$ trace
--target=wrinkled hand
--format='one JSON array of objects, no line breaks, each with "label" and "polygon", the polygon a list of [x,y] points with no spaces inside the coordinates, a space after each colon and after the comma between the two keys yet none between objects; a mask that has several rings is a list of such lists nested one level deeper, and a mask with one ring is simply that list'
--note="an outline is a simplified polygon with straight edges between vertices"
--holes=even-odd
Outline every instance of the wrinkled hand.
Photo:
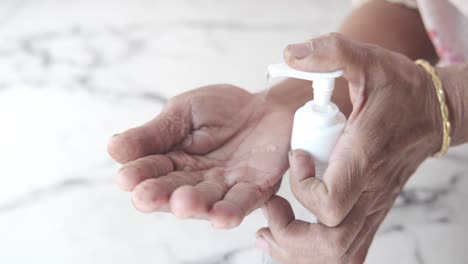
[{"label": "wrinkled hand", "polygon": [[256,244],[283,263],[362,263],[378,227],[392,206],[403,186],[423,160],[435,153],[441,145],[442,137],[440,116],[437,99],[429,76],[421,68],[405,57],[378,47],[355,42],[338,34],[332,34],[300,44],[290,45],[285,51],[285,59],[289,65],[299,70],[320,72],[344,69],[344,78],[348,81],[353,108],[346,127],[336,146],[330,159],[329,166],[322,179],[315,178],[313,161],[304,151],[296,150],[290,155],[291,187],[297,199],[309,210],[320,219],[322,224],[314,224],[296,220],[289,204],[286,200],[276,196],[269,201],[264,209],[268,217],[269,227],[259,230]]},{"label": "wrinkled hand", "polygon": [[239,225],[244,217],[263,204],[278,190],[281,178],[288,166],[287,153],[288,153],[293,114],[267,99],[264,94],[252,94],[242,89],[228,85],[215,85],[194,90],[175,97],[169,101],[159,116],[147,123],[114,136],[109,143],[108,150],[111,156],[117,161],[124,164],[118,175],[118,183],[125,191],[132,191],[132,199],[135,207],[143,212],[170,211],[179,217],[185,218],[189,217],[207,219],[217,228],[231,228]]}]

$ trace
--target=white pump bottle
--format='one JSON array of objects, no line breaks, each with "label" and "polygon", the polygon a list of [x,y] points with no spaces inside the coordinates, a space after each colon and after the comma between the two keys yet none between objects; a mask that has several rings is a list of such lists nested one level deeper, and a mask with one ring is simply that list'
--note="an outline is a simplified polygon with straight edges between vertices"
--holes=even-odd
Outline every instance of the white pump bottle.
[{"label": "white pump bottle", "polygon": [[[346,119],[335,104],[331,102],[331,96],[334,88],[335,78],[342,76],[344,71],[340,70],[332,72],[321,73],[300,71],[292,68],[284,64],[273,64],[268,67],[268,72],[271,78],[280,77],[288,77],[313,81],[313,89],[314,99],[308,102],[296,111],[294,119],[291,142],[291,149],[302,149],[308,152],[313,158],[315,162],[316,177],[322,177],[328,165],[328,160],[346,124]],[[313,218],[313,223],[317,220]]]}]

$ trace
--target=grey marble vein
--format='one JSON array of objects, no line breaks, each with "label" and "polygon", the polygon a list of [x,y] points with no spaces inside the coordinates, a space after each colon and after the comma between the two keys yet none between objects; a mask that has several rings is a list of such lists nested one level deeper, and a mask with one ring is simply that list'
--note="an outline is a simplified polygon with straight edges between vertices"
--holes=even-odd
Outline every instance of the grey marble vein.
[{"label": "grey marble vein", "polygon": [[105,87],[95,84],[84,76],[83,76],[76,79],[76,81],[80,84],[82,90],[94,95],[112,99],[116,100],[129,99],[141,99],[163,104],[167,102],[168,99],[164,96],[156,92],[147,90],[148,91],[120,91],[112,90],[111,87]]},{"label": "grey marble vein", "polygon": [[414,239],[415,243],[414,255],[415,259],[418,264],[424,264],[425,262],[422,255],[421,248],[417,239]]},{"label": "grey marble vein", "polygon": [[48,197],[52,197],[56,195],[61,194],[70,189],[75,188],[87,188],[95,186],[106,185],[114,183],[110,180],[97,179],[93,179],[81,178],[78,177],[74,178],[70,178],[50,186],[33,190],[18,197],[17,198],[2,204],[0,204],[0,213],[4,213],[13,210],[19,209],[24,207],[32,203],[38,202],[40,200]]},{"label": "grey marble vein", "polygon": [[454,191],[457,185],[460,180],[464,175],[464,171],[460,171],[448,176],[451,179],[444,185],[439,186],[432,188],[427,188],[417,187],[419,188],[404,189],[400,194],[401,199],[402,197],[402,202],[396,205],[395,204],[395,208],[418,205],[428,206],[436,203],[442,197]]},{"label": "grey marble vein", "polygon": [[[168,99],[151,89],[139,89],[135,92],[125,92],[128,88],[119,86],[125,85],[133,87],[139,87],[137,83],[123,81],[122,84],[111,83],[107,85],[95,82],[100,73],[95,69],[111,69],[112,65],[124,64],[128,60],[140,55],[149,47],[149,42],[157,41],[160,37],[175,30],[201,30],[208,37],[207,45],[217,52],[225,52],[223,45],[212,36],[210,32],[225,31],[254,31],[254,32],[307,30],[307,25],[296,23],[248,23],[238,20],[214,20],[200,19],[198,20],[185,20],[154,24],[150,23],[129,24],[122,26],[111,26],[96,28],[89,28],[78,25],[72,26],[67,30],[48,31],[20,36],[15,40],[10,40],[17,45],[0,47],[0,63],[11,69],[10,77],[0,76],[0,91],[21,83],[35,89],[49,87],[62,87],[62,89],[75,89],[112,98],[139,98],[163,103]],[[123,47],[117,54],[109,54],[105,43],[110,45],[117,44]],[[106,42],[92,42],[97,38],[104,37]],[[158,55],[172,58],[170,53],[162,52]],[[57,68],[61,69],[59,77],[52,71]],[[123,77],[117,72],[113,73],[118,80]],[[81,55],[74,55],[77,51]],[[114,85],[119,85],[118,90]],[[32,62],[38,62],[37,66]]]},{"label": "grey marble vein", "polygon": [[399,233],[403,234],[408,237],[411,241],[413,245],[413,249],[412,250],[414,259],[417,264],[424,264],[425,262],[423,257],[420,243],[418,238],[414,235],[404,226],[400,224],[396,224],[389,226],[384,229],[379,231],[379,235],[386,235],[390,233]]},{"label": "grey marble vein", "polygon": [[237,257],[235,256],[249,250],[253,250],[253,248],[249,247],[245,247],[243,248],[238,248],[232,249],[221,254],[217,256],[210,257],[205,259],[201,259],[192,261],[181,261],[180,264],[227,264],[232,263],[233,258]]},{"label": "grey marble vein", "polygon": [[[118,73],[115,73],[117,80],[122,79],[119,85],[125,85],[132,88],[139,87],[136,92],[124,87],[115,90],[115,82],[107,85],[96,83],[96,78],[100,75],[94,70],[98,68],[106,69],[116,64],[123,63],[144,51],[146,39],[140,39],[127,36],[133,30],[139,30],[141,27],[133,26],[114,30],[106,29],[98,30],[84,29],[80,27],[73,27],[67,31],[51,32],[45,32],[24,36],[18,39],[15,47],[3,48],[0,54],[1,63],[12,69],[10,78],[0,75],[0,90],[5,90],[20,83],[26,84],[30,87],[35,89],[53,86],[63,87],[63,89],[79,89],[97,95],[120,99],[125,98],[137,98],[164,103],[168,99],[151,89],[143,88],[138,84],[126,79]],[[112,36],[106,41],[110,43],[120,43],[123,48],[118,54],[106,55],[106,47],[99,43],[92,43],[93,38],[104,35]],[[78,50],[56,50],[56,44],[72,42],[72,48],[78,48],[82,53],[81,57],[68,56]],[[49,74],[53,67],[63,69],[58,78],[65,79],[68,83],[58,83],[54,75]],[[30,62],[39,61],[39,65],[35,66]],[[152,34],[148,33],[144,36],[149,38]]]}]

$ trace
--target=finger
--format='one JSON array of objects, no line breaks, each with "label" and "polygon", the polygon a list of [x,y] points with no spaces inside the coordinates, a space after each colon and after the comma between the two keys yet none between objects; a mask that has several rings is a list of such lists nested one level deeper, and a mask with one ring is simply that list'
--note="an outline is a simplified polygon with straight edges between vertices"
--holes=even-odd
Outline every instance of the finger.
[{"label": "finger", "polygon": [[295,216],[292,208],[289,202],[285,199],[279,196],[275,195],[269,200],[268,200],[264,207],[262,207],[263,212],[268,221],[268,223],[274,235],[287,229],[288,225],[295,220]]},{"label": "finger", "polygon": [[203,218],[202,214],[195,215],[195,212],[202,212],[206,209],[206,204],[203,199],[203,194],[196,190],[194,186],[189,185],[185,185],[178,188],[174,191],[170,197],[170,209],[172,213],[176,216],[180,218],[187,218],[191,217],[196,218]]},{"label": "finger", "polygon": [[308,156],[299,150],[293,151],[290,157],[290,178],[292,191],[298,200],[310,211],[326,226],[337,226],[346,216],[359,198],[366,185],[368,175],[365,171],[367,162],[364,153],[357,147],[353,148],[352,144],[358,144],[356,137],[352,138],[349,134],[344,133],[339,140],[329,161],[326,171],[321,179],[313,177],[313,163]]},{"label": "finger", "polygon": [[315,38],[303,43],[288,45],[284,52],[284,57],[287,64],[292,67],[302,71],[319,72],[328,72],[342,69],[344,72],[344,76],[349,82],[351,87],[355,86],[363,81],[363,73],[362,69],[369,63],[372,49],[370,45],[360,44],[338,33],[331,33],[320,37]]},{"label": "finger", "polygon": [[310,246],[310,243],[306,242],[312,238],[307,235],[311,233],[311,230],[315,227],[309,223],[295,219],[295,216],[292,208],[289,202],[280,196],[274,195],[265,205],[262,209],[268,221],[271,233],[275,241],[279,244],[281,248],[285,249],[289,254],[300,251],[304,245]]},{"label": "finger", "polygon": [[205,180],[194,186],[183,186],[174,191],[170,199],[170,208],[175,215],[181,218],[193,217],[201,219],[207,219],[210,210],[216,202],[222,200],[229,187],[224,182],[222,178],[217,180]]},{"label": "finger", "polygon": [[236,184],[231,188],[229,190],[221,201],[215,203],[209,214],[210,221],[215,228],[232,228],[238,226],[247,215],[260,206],[269,195],[259,189],[260,187],[252,183],[241,182]]},{"label": "finger", "polygon": [[200,172],[177,171],[168,174],[168,175],[152,179],[148,179],[142,182],[135,187],[132,194],[132,200],[135,207],[142,212],[151,212],[159,210],[168,205],[171,194],[178,188],[185,185],[195,185],[202,180],[202,176]]},{"label": "finger", "polygon": [[164,110],[156,118],[141,126],[130,129],[112,137],[108,145],[108,151],[112,158],[121,163],[128,162],[148,155],[165,153],[178,144],[190,133],[192,119],[189,104],[173,103],[166,106]]},{"label": "finger", "polygon": [[[313,241],[314,237],[304,236],[303,233],[309,233],[311,225],[308,223],[298,220],[296,220],[290,203],[284,198],[275,195],[270,199],[262,209],[268,221],[270,228],[263,228],[258,231],[257,234],[256,246],[275,259],[282,263],[289,263],[293,259],[297,263],[302,263],[301,261],[307,257],[304,252],[313,250],[311,241]],[[291,244],[290,238],[294,241]],[[306,263],[310,263],[310,260]]]},{"label": "finger", "polygon": [[323,181],[315,176],[315,165],[312,156],[303,150],[297,149],[289,152],[290,176],[290,184],[292,192],[298,201],[307,209],[320,219],[327,217],[317,214],[323,211],[317,210],[321,207],[318,198],[327,195],[327,188]]},{"label": "finger", "polygon": [[291,207],[284,199],[280,200],[273,198],[267,202],[266,206],[268,213],[268,220],[271,232],[275,241],[290,255],[306,259],[312,257],[319,259],[337,260],[342,259],[346,252],[353,242],[364,224],[367,210],[368,199],[360,199],[350,213],[341,224],[333,228],[327,227],[321,224],[312,224],[297,220],[294,220]]},{"label": "finger", "polygon": [[[287,227],[296,220],[290,203],[285,199],[275,194],[262,208],[263,213],[268,221],[269,228],[263,228],[258,231],[255,245],[266,253],[282,263],[285,263],[286,261],[293,252],[289,248],[284,248],[276,241],[275,237],[282,238],[282,232],[288,232]],[[303,222],[304,229],[308,229],[307,223]]]},{"label": "finger", "polygon": [[126,163],[119,171],[117,178],[117,183],[120,187],[122,189],[126,191],[132,191],[135,186],[140,183],[147,179],[151,178],[155,178],[166,175],[174,170],[173,162],[167,157],[163,155],[153,155],[145,157]]},{"label": "finger", "polygon": [[265,227],[257,231],[256,240],[255,246],[261,250],[266,254],[270,256],[281,263],[286,263],[289,258],[288,259],[288,254],[285,250],[280,247],[278,243],[274,240],[273,236],[271,233],[270,229]]}]

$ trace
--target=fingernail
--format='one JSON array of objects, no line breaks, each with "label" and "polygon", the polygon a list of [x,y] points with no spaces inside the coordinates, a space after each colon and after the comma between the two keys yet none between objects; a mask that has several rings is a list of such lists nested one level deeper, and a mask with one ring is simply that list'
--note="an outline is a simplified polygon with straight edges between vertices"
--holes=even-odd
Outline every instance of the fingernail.
[{"label": "fingernail", "polygon": [[266,254],[270,255],[269,245],[268,244],[264,237],[260,235],[260,236],[257,237],[255,246],[266,253]]},{"label": "fingernail", "polygon": [[312,52],[310,44],[306,42],[304,43],[292,44],[288,46],[288,50],[294,58],[300,60],[300,59],[304,59],[306,57]]},{"label": "fingernail", "polygon": [[268,214],[268,210],[266,206],[262,206],[264,207],[261,207],[261,210],[265,218],[268,220],[268,216],[269,218]]},{"label": "fingernail", "polygon": [[117,134],[115,134],[111,137],[113,138],[119,136],[118,132]]}]

